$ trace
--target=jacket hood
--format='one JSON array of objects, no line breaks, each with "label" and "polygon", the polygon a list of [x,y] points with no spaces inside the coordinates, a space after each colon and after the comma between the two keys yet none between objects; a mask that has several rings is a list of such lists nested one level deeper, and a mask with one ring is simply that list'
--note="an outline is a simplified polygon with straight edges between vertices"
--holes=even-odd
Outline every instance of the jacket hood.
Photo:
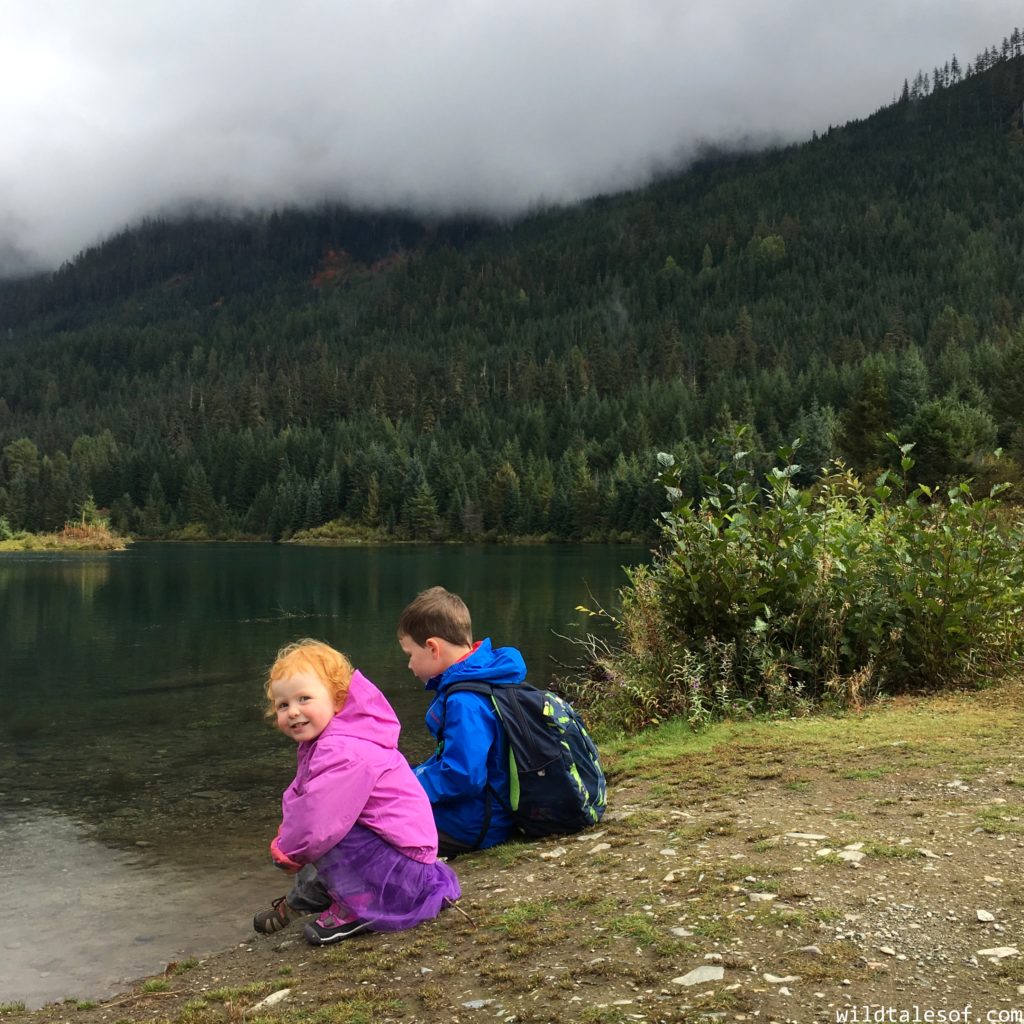
[{"label": "jacket hood", "polygon": [[452,665],[444,673],[427,681],[426,688],[442,692],[453,683],[483,680],[494,685],[516,685],[526,678],[526,667],[523,657],[516,648],[508,647],[493,649],[490,639],[484,639],[468,657]]},{"label": "jacket hood", "polygon": [[358,670],[354,670],[346,698],[341,709],[334,717],[321,735],[343,735],[370,742],[386,748],[397,748],[400,729],[400,724],[390,704],[378,688]]}]

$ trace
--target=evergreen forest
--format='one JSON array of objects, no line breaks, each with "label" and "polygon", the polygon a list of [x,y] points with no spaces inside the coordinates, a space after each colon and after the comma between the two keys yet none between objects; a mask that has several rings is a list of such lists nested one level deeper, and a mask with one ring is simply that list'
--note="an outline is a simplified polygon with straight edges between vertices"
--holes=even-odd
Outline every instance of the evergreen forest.
[{"label": "evergreen forest", "polygon": [[913,446],[914,475],[930,482],[968,476],[985,483],[1024,477],[1024,60],[1020,31],[962,68],[956,59],[907,83],[891,105],[797,145],[757,153],[705,152],[697,162],[642,189],[539,212],[513,223],[426,220],[400,212],[323,208],[234,216],[201,213],[138,223],[46,275],[0,283],[0,522],[14,530],[53,531],[88,508],[104,509],[118,531],[151,538],[290,538],[303,531],[398,539],[651,540],[665,501],[656,454],[671,453],[683,494],[700,500],[703,476],[738,435],[761,473],[778,447],[800,438],[798,484],[807,485],[837,458],[861,475],[885,467],[893,449],[888,433]]}]

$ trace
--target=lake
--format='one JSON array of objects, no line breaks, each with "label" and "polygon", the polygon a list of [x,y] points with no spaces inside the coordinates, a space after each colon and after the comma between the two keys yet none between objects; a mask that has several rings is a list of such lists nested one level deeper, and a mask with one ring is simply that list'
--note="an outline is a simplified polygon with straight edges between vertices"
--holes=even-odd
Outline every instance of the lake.
[{"label": "lake", "polygon": [[418,591],[438,583],[465,597],[473,615],[475,637],[521,648],[533,683],[546,684],[559,665],[579,661],[579,651],[567,639],[594,627],[576,605],[613,605],[625,578],[621,567],[646,560],[644,548],[583,546],[471,546],[340,548],[252,544],[183,545],[141,544],[124,552],[97,554],[9,554],[0,556],[0,687],[6,708],[0,728],[0,949],[0,1002],[23,1000],[30,1008],[61,997],[98,998],[173,961],[253,939],[251,914],[288,887],[265,853],[278,819],[280,793],[292,777],[295,747],[264,720],[263,679],[278,647],[301,636],[317,637],[339,648],[388,695],[403,723],[402,749],[414,762],[428,755],[432,743],[421,719],[429,698],[407,670],[394,633],[398,614]]}]

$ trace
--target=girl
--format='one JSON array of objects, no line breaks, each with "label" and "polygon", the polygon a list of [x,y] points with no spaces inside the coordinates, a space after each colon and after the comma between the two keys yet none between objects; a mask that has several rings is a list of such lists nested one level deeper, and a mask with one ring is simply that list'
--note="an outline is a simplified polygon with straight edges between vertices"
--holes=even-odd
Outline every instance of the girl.
[{"label": "girl", "polygon": [[281,649],[269,673],[267,696],[278,728],[298,743],[296,777],[282,797],[282,823],[270,849],[276,864],[293,873],[305,865],[315,865],[317,876],[332,898],[331,905],[303,930],[307,940],[316,946],[336,942],[364,930],[396,931],[435,917],[446,904],[461,897],[458,880],[447,864],[437,860],[437,835],[429,800],[397,746],[400,727],[395,713],[382,693],[337,651],[323,643],[306,638]]}]

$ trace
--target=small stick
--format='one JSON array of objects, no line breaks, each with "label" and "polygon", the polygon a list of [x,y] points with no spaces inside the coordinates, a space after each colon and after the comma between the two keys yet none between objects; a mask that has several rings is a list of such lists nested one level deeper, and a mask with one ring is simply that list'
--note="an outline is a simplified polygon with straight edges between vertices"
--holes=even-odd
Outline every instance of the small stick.
[{"label": "small stick", "polygon": [[456,910],[468,920],[474,929],[478,927],[475,921],[461,908],[457,902],[445,897],[445,903],[450,907]]}]

